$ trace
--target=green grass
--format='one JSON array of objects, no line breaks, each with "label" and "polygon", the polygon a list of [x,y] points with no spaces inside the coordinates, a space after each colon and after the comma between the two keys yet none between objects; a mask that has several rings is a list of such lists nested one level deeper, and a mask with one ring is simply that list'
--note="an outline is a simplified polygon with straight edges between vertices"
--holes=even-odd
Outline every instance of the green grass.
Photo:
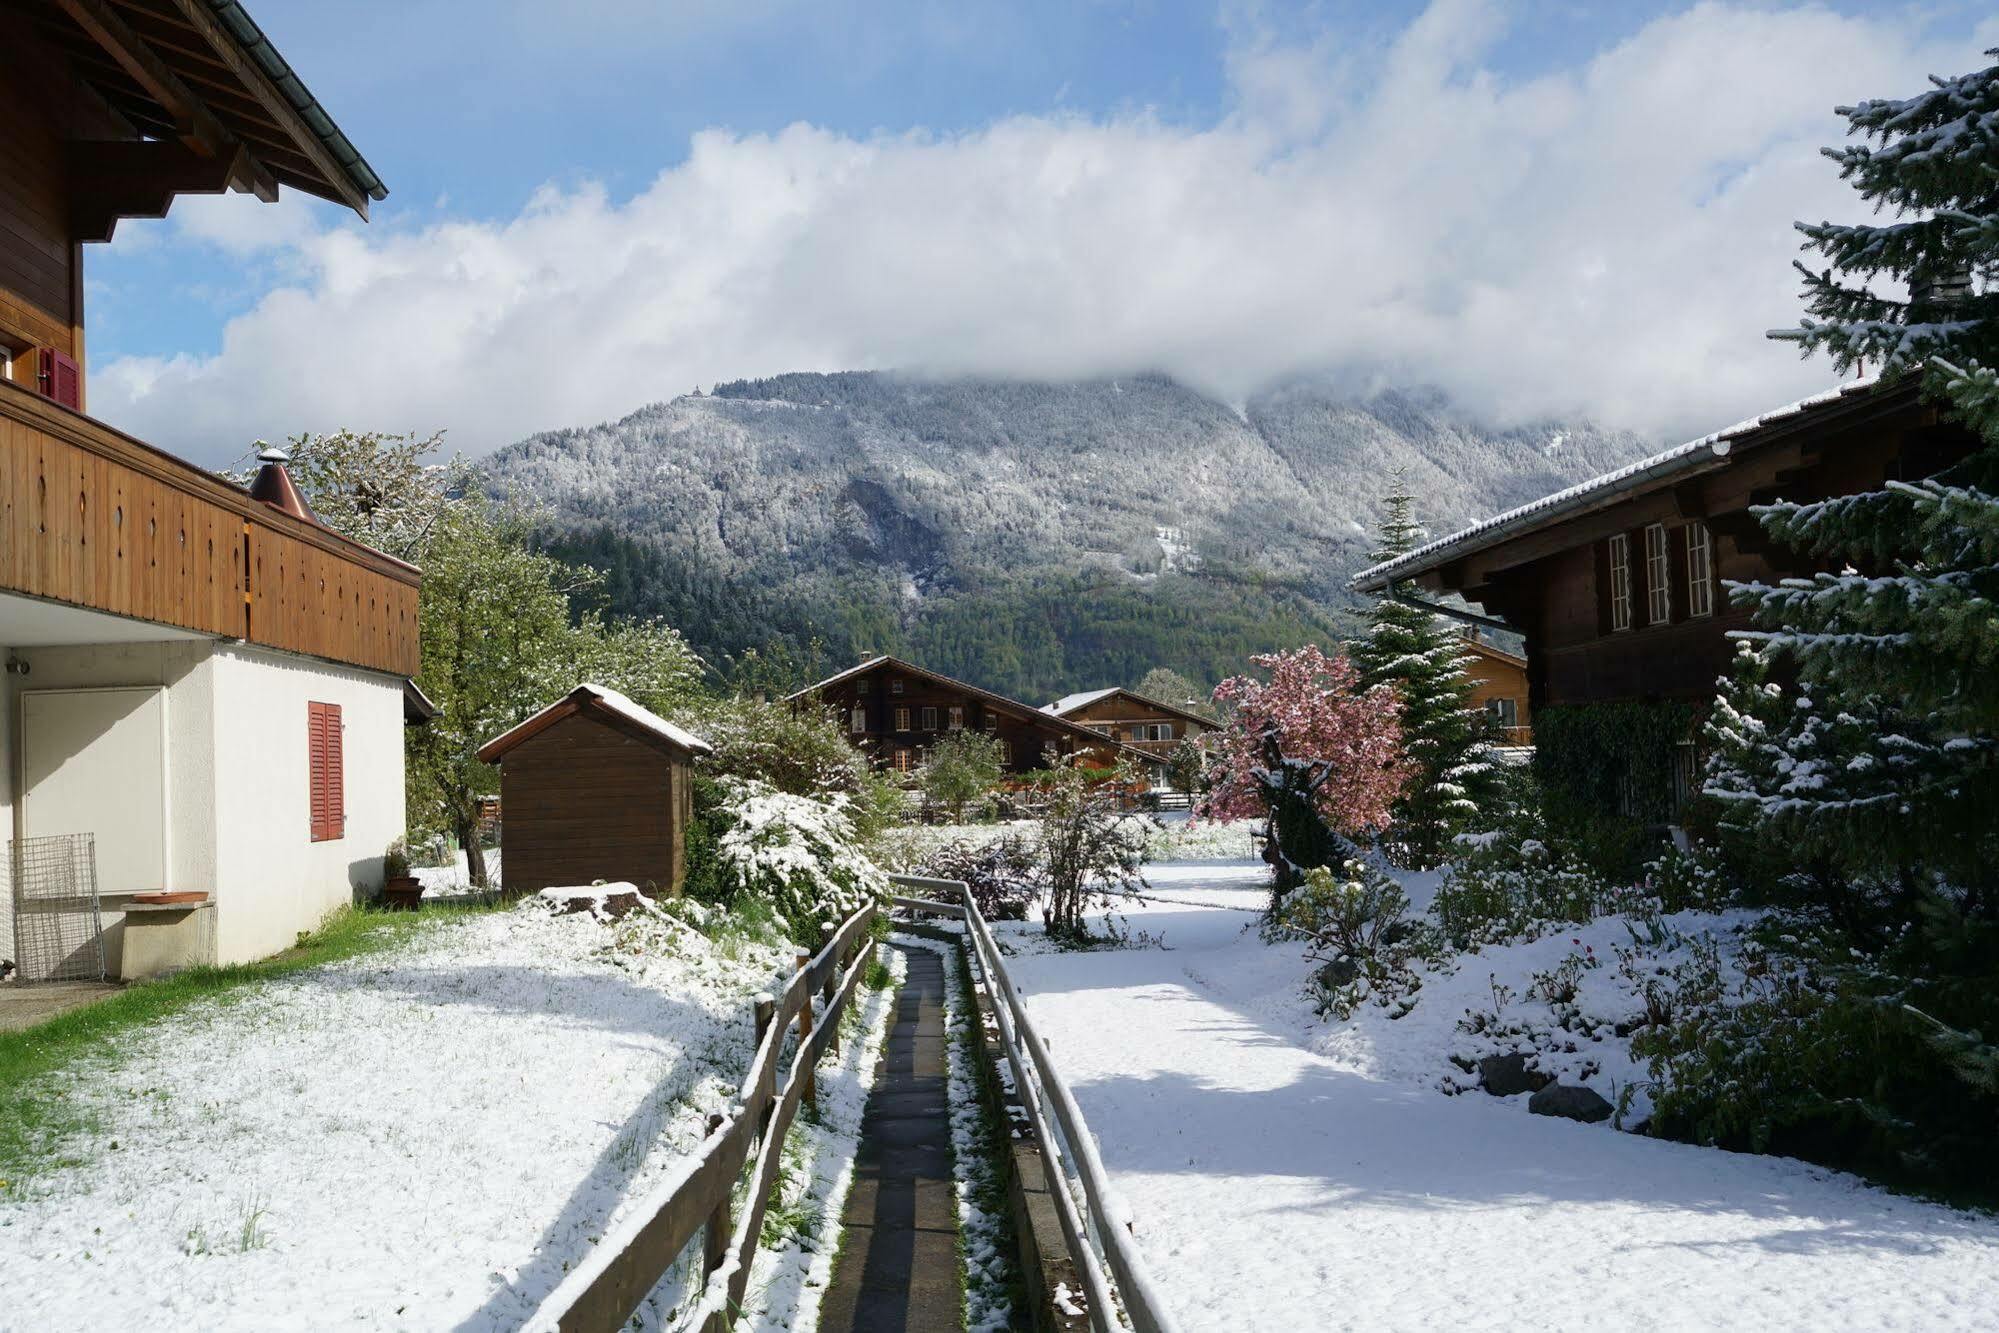
[{"label": "green grass", "polygon": [[87,1067],[112,1068],[118,1059],[113,1040],[149,1028],[201,1002],[223,1002],[248,988],[318,966],[387,948],[441,922],[493,910],[490,906],[427,906],[422,913],[392,913],[349,907],[332,914],[316,931],[302,933],[295,947],[257,962],[192,968],[156,981],[137,983],[107,998],[19,1031],[0,1034],[0,1198],[8,1197],[34,1176],[88,1159],[86,1139],[98,1126],[91,1110],[70,1095],[71,1075]]}]

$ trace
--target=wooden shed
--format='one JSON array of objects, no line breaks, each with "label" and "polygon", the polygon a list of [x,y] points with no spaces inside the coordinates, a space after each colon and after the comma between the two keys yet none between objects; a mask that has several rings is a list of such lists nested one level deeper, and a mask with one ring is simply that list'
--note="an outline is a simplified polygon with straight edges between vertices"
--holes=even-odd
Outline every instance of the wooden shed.
[{"label": "wooden shed", "polygon": [[477,757],[500,767],[503,817],[502,882],[511,894],[532,893],[551,886],[586,885],[596,881],[630,881],[648,893],[667,897],[679,891],[686,873],[685,834],[692,815],[691,760],[712,750],[706,742],[609,688],[587,683],[483,746]]}]

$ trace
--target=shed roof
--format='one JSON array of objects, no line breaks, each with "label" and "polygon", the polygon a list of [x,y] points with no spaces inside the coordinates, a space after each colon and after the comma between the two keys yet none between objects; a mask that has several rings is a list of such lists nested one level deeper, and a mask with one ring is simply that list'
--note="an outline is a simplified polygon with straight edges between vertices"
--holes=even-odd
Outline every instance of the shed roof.
[{"label": "shed roof", "polygon": [[1858,379],[1772,410],[1487,519],[1355,574],[1348,585],[1357,591],[1374,592],[1525,533],[1550,526],[1575,513],[1596,508],[1634,493],[1665,485],[1687,474],[1717,466],[1738,447],[1756,445],[1773,436],[1891,395],[1917,393],[1919,377],[1912,375],[1884,383],[1876,377]]},{"label": "shed roof", "polygon": [[1124,687],[1112,687],[1067,695],[1052,704],[1044,706],[1041,711],[1055,716],[1066,716],[1092,704],[1117,696],[1122,696],[1144,706],[1157,709],[1209,729],[1219,729],[1220,724],[1213,719]]},{"label": "shed roof", "polygon": [[484,763],[499,763],[509,751],[563,719],[579,714],[593,714],[666,745],[693,754],[712,754],[712,747],[706,741],[654,713],[610,687],[585,682],[559,700],[500,735],[486,742],[476,755]]}]

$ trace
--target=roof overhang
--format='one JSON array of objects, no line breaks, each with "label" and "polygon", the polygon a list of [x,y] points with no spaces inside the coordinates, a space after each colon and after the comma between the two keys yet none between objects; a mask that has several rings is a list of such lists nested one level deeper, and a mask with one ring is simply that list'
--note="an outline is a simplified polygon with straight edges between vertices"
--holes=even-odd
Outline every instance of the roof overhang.
[{"label": "roof overhang", "polygon": [[618,692],[596,684],[583,683],[563,697],[480,747],[476,757],[485,764],[500,763],[512,749],[569,717],[584,714],[657,747],[691,755],[712,754],[711,744],[639,705]]},{"label": "roof overhang", "polygon": [[1355,592],[1380,592],[1507,541],[1729,465],[1733,457],[1809,429],[1835,424],[1845,418],[1918,397],[1921,377],[1913,373],[1890,381],[1859,379],[1733,425],[1493,517],[1355,574],[1348,584]]},{"label": "roof overhang", "polygon": [[387,196],[382,181],[237,0],[0,0],[0,36],[19,49],[8,70],[52,86],[66,78],[64,143],[69,159],[73,229],[81,240],[108,240],[120,217],[162,217],[177,194],[240,190],[273,201],[281,184],[345,206],[366,219],[370,202]]}]

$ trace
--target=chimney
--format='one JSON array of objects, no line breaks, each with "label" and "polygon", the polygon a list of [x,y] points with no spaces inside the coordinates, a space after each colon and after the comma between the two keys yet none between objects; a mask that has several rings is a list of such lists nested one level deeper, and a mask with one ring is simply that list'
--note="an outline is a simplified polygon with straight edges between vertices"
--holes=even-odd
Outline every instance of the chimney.
[{"label": "chimney", "polygon": [[285,467],[290,456],[282,449],[258,440],[259,450],[257,458],[261,465],[249,488],[251,497],[304,521],[318,523]]},{"label": "chimney", "polygon": [[1909,284],[1909,303],[1913,313],[1919,318],[1946,320],[1970,297],[1972,277],[1970,263],[1958,262],[1939,274],[1920,273],[1911,276]]}]

